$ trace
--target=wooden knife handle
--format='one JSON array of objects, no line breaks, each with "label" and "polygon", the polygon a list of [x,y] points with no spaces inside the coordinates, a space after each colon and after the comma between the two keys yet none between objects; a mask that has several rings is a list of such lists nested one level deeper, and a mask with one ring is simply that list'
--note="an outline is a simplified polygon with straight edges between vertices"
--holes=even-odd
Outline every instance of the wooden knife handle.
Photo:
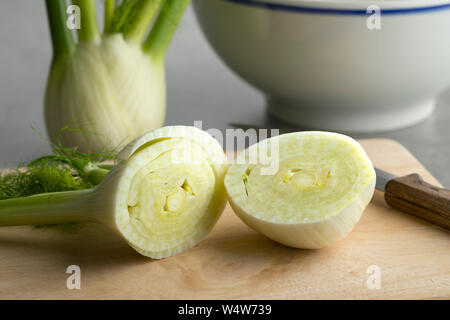
[{"label": "wooden knife handle", "polygon": [[431,185],[424,181],[420,175],[416,174],[412,174],[394,179],[388,182],[385,187],[385,201],[392,207],[406,213],[411,214],[417,217],[450,230],[450,191],[442,188]]}]

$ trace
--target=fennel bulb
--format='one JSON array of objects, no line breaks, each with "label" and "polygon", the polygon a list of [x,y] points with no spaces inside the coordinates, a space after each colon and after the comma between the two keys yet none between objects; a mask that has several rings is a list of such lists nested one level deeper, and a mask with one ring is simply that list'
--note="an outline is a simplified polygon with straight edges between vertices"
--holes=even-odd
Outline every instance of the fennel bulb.
[{"label": "fennel bulb", "polygon": [[[103,179],[95,188],[87,190],[49,193],[14,199],[0,201],[0,226],[57,224],[79,222],[95,222],[105,224],[121,236],[137,251],[143,255],[156,259],[168,257],[193,247],[211,230],[220,216],[226,204],[226,197],[223,182],[227,169],[226,157],[219,143],[211,136],[205,132],[193,127],[174,126],[160,128],[150,132],[128,144],[118,155],[119,162]],[[179,160],[195,159],[192,163]]]},{"label": "fennel bulb", "polygon": [[104,37],[101,41],[84,43],[80,44],[69,60],[55,66],[50,76],[45,103],[45,118],[49,136],[55,140],[62,127],[69,125],[81,129],[81,132],[65,132],[59,137],[64,146],[79,146],[82,151],[92,150],[97,151],[107,148],[112,148],[163,125],[165,117],[165,104],[166,94],[163,64],[152,61],[142,51],[139,46],[127,44],[120,33]]},{"label": "fennel bulb", "polygon": [[[246,151],[240,154],[237,162],[230,167],[225,179],[225,185],[229,201],[236,214],[253,229],[282,244],[297,248],[314,249],[328,246],[345,237],[353,228],[358,221],[373,195],[375,186],[375,172],[370,160],[358,142],[344,135],[325,132],[298,132],[274,137],[249,147]],[[249,155],[256,150],[265,154],[270,143],[278,143],[279,153],[269,155],[276,158],[279,170],[273,175],[261,175],[261,163],[249,163]]]},{"label": "fennel bulb", "polygon": [[[72,34],[66,26],[65,0],[46,0],[54,51],[53,61],[48,80],[45,98],[45,118],[48,134],[54,143],[57,139],[66,147],[77,147],[84,152],[97,152],[104,149],[112,149],[123,145],[153,129],[161,127],[164,123],[166,107],[166,91],[164,61],[166,51],[189,0],[123,0],[120,4],[110,0],[105,0],[105,21],[104,34],[100,35],[97,25],[94,0],[75,0],[71,2],[81,8],[81,27],[78,31],[78,44],[74,43]],[[63,126],[69,126],[78,130],[67,130],[58,135]],[[147,31],[154,21],[153,27],[144,42]]]}]

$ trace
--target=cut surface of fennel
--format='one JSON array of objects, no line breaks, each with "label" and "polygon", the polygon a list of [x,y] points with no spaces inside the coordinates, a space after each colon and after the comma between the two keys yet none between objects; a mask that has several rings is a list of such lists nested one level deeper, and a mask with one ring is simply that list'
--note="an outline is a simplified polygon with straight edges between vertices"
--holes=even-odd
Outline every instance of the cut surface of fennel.
[{"label": "cut surface of fennel", "polygon": [[[358,142],[344,135],[326,132],[297,132],[271,138],[264,142],[252,146],[239,155],[238,161],[230,167],[225,179],[225,185],[230,203],[238,216],[251,227],[272,239],[286,245],[299,248],[320,248],[331,244],[345,237],[354,227],[373,195],[375,184],[375,172],[370,160]],[[253,152],[269,155],[272,159],[276,157],[278,168],[277,173],[268,175],[261,174],[264,165],[260,163],[250,163],[249,156]],[[267,147],[276,142],[279,150],[276,154],[270,154],[272,148]]]},{"label": "cut surface of fennel", "polygon": [[124,145],[136,137],[140,136],[151,130],[162,126],[165,118],[166,104],[166,90],[164,65],[163,60],[154,59],[147,54],[143,52],[140,45],[125,41],[122,34],[103,35],[98,41],[83,42],[79,43],[73,53],[63,59],[55,61],[49,77],[45,99],[45,115],[47,131],[52,141],[56,141],[57,136],[65,125],[79,130],[65,131],[58,138],[65,147],[77,147],[84,152],[111,149]]},{"label": "cut surface of fennel", "polygon": [[48,224],[78,222],[98,222],[108,226],[122,237],[137,251],[143,255],[156,259],[168,257],[188,249],[197,244],[212,228],[220,216],[226,204],[226,197],[223,182],[227,168],[226,157],[218,141],[205,132],[193,127],[176,126],[160,128],[146,134],[127,145],[119,155],[120,162],[106,175],[98,186],[90,190],[53,193],[0,201],[0,226],[35,224]]},{"label": "cut surface of fennel", "polygon": [[223,210],[226,203],[223,181],[227,167],[225,155],[219,143],[205,132],[191,127],[168,127],[151,132],[147,137],[140,138],[118,156],[129,156],[119,182],[116,203],[116,214],[114,224],[119,231],[136,250],[142,254],[154,258],[161,258],[172,255],[190,248],[199,242],[214,226]]}]

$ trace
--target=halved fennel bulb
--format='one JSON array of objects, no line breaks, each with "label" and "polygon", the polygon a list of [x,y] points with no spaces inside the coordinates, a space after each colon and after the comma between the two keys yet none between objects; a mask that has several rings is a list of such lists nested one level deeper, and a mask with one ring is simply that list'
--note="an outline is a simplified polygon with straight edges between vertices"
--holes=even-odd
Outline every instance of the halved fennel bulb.
[{"label": "halved fennel bulb", "polygon": [[226,196],[223,182],[228,167],[225,155],[219,142],[207,133],[193,127],[174,126],[157,129],[133,141],[124,148],[119,155],[120,162],[106,174],[102,181],[95,188],[88,190],[39,194],[34,196],[0,201],[0,226],[44,224],[56,224],[76,222],[98,222],[106,225],[121,236],[136,250],[143,255],[156,259],[168,257],[193,247],[211,230],[220,216],[226,204]]},{"label": "halved fennel bulb", "polygon": [[[250,147],[239,155],[235,163],[230,168],[225,178],[225,186],[230,203],[236,214],[251,228],[282,244],[297,248],[314,249],[328,246],[345,237],[355,226],[373,196],[376,178],[373,166],[362,147],[355,140],[340,134],[324,132],[297,132],[270,138]],[[276,164],[277,169],[267,175],[268,162],[259,161],[262,155],[268,158],[272,167]],[[258,155],[257,161],[252,161],[254,153]]]},{"label": "halved fennel bulb", "polygon": [[227,167],[226,157],[218,141],[205,132],[193,127],[175,126],[155,130],[131,143],[120,153],[119,158],[125,159],[119,166],[115,173],[106,177],[103,183],[113,187],[116,200],[114,220],[109,222],[139,253],[152,258],[164,258],[193,247],[211,230],[220,216],[226,204],[226,197],[223,182]]}]

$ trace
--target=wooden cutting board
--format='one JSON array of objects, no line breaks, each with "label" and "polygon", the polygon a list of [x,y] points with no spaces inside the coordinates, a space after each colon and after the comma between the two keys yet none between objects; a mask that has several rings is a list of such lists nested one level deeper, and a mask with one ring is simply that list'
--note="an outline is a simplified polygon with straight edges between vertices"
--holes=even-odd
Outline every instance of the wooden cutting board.
[{"label": "wooden cutting board", "polygon": [[[319,250],[298,250],[282,246],[258,234],[241,222],[228,206],[220,220],[209,236],[193,249],[173,257],[162,260],[153,260],[140,256],[118,237],[102,226],[92,225],[71,233],[54,230],[38,230],[27,227],[4,228],[0,230],[0,298],[7,299],[189,299],[327,299],[433,298],[450,299],[450,234],[444,230],[410,216],[389,208],[384,202],[382,193],[376,191],[373,201],[352,233],[344,240],[331,247]],[[438,183],[407,150],[395,141],[383,139],[360,141],[375,165],[382,169],[400,175],[418,172],[430,183]],[[69,290],[66,286],[66,268],[70,265],[78,265],[81,269],[81,290]],[[369,267],[374,265],[380,269],[380,289],[369,289],[366,282],[372,274],[367,273]]]}]

